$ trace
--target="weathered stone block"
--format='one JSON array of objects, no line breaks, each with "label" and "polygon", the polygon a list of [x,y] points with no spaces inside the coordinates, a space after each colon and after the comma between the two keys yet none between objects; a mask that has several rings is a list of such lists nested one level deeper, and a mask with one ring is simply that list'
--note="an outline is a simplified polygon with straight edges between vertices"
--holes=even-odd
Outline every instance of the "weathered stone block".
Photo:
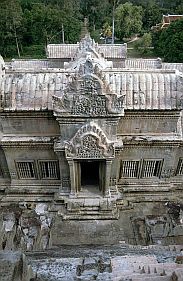
[{"label": "weathered stone block", "polygon": [[20,252],[11,252],[13,251],[3,252],[1,250],[0,255],[0,280],[3,281],[29,281],[35,277],[35,275],[32,270],[30,266],[27,263],[25,255]]}]

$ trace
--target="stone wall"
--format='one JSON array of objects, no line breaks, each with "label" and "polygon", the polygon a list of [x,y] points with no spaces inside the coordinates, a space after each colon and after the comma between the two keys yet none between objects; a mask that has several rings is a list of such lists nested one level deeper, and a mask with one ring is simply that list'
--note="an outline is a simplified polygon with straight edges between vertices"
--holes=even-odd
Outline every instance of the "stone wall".
[{"label": "stone wall", "polygon": [[18,205],[12,205],[7,207],[1,208],[0,213],[0,224],[2,225],[0,233],[0,249],[5,250],[14,250],[21,249],[25,251],[38,250],[49,248],[50,244],[50,231],[52,226],[53,220],[52,215],[48,211],[48,206],[45,204],[37,203],[39,204],[21,202],[18,207]]},{"label": "stone wall", "polygon": [[18,205],[6,207],[1,207],[0,214],[0,223],[2,227],[0,231],[0,249],[5,250],[12,250],[23,249],[24,251],[41,250],[52,248],[61,245],[92,245],[126,243],[137,245],[146,245],[157,244],[161,245],[178,244],[183,244],[183,206],[174,202],[158,203],[147,202],[135,203],[130,206],[128,202],[123,201],[119,207],[119,216],[118,220],[63,220],[61,213],[61,207],[57,207],[57,211],[55,205],[43,203],[35,203],[25,202]]},{"label": "stone wall", "polygon": [[28,264],[25,255],[20,252],[16,251],[15,252],[9,251],[0,251],[0,280],[3,281],[31,281],[36,280],[33,278],[37,275],[33,273],[32,268]]}]

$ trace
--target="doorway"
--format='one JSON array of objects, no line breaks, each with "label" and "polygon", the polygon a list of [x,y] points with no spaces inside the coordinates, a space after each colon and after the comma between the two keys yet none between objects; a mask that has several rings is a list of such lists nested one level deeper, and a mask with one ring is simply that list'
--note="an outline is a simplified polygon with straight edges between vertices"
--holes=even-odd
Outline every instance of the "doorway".
[{"label": "doorway", "polygon": [[76,191],[79,192],[88,194],[91,193],[104,193],[105,187],[105,161],[95,160],[83,160],[81,161],[75,161],[75,175]]},{"label": "doorway", "polygon": [[99,186],[99,161],[84,161],[82,162],[81,163],[81,186]]}]

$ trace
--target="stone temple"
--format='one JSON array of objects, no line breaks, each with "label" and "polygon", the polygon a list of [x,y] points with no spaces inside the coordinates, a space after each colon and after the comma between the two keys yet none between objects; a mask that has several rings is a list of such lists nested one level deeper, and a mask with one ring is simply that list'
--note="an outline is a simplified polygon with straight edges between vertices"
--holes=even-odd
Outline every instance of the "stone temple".
[{"label": "stone temple", "polygon": [[183,64],[167,64],[158,59],[127,59],[127,45],[98,45],[87,35],[77,44],[47,45],[47,60],[12,60],[9,64],[0,59],[0,222],[0,249],[38,250],[51,248],[62,245],[97,245],[121,243],[144,245],[156,244],[165,245],[183,243],[183,75]]}]

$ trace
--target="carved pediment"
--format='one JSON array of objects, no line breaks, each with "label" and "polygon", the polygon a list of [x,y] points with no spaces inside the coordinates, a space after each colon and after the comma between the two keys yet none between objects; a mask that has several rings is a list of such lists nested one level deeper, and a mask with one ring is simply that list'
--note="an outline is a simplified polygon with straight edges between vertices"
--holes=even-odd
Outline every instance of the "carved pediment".
[{"label": "carved pediment", "polygon": [[92,122],[90,122],[90,123],[83,126],[75,135],[70,141],[66,142],[65,143],[65,150],[66,158],[69,159],[109,159],[114,158],[115,154],[114,143],[109,141],[104,133],[98,125]]},{"label": "carved pediment", "polygon": [[123,115],[123,111],[124,107],[123,104],[124,96],[116,94],[113,90],[104,73],[104,70],[109,68],[110,64],[98,51],[97,45],[95,43],[90,37],[91,36],[86,36],[81,42],[77,53],[74,60],[69,63],[67,68],[68,74],[68,83],[64,91],[58,96],[53,96],[53,108],[56,115],[60,113],[64,115],[93,117],[99,116]]},{"label": "carved pediment", "polygon": [[124,96],[115,94],[112,90],[110,85],[107,81],[101,70],[96,66],[92,69],[91,63],[90,65],[88,60],[85,64],[80,66],[79,72],[72,76],[71,74],[71,80],[62,94],[61,97],[53,96],[53,105],[54,111],[74,116],[90,116],[88,117],[97,116],[119,115],[123,115],[123,111],[124,107],[123,103],[124,99]]}]

